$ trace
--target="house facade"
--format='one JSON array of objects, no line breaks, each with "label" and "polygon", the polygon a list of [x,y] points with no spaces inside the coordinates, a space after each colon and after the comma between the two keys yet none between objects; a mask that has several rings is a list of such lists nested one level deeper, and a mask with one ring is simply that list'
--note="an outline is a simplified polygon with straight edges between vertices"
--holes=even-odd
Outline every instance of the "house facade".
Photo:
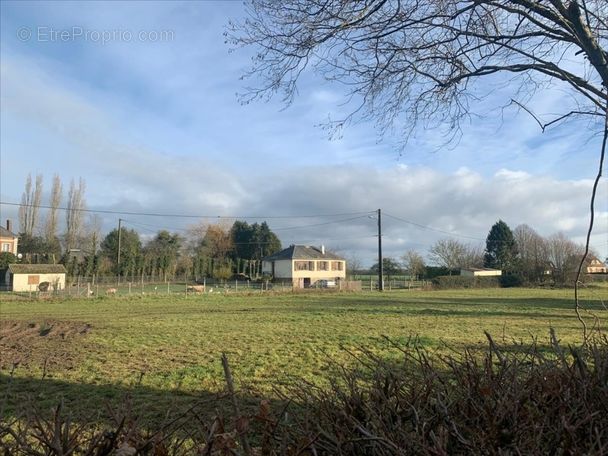
[{"label": "house facade", "polygon": [[587,264],[586,272],[590,274],[607,274],[608,270],[607,266],[597,258],[593,257],[595,258],[592,258],[588,265]]},{"label": "house facade", "polygon": [[12,224],[10,220],[6,220],[6,227],[0,225],[0,252],[6,252],[11,253],[16,256],[17,255],[18,241],[18,235],[12,232]]},{"label": "house facade", "polygon": [[294,288],[305,288],[317,286],[321,284],[335,283],[346,278],[346,259],[327,251],[322,245],[320,248],[301,245],[292,245],[285,249],[262,259],[262,272],[280,280],[290,280]]},{"label": "house facade", "polygon": [[[21,292],[36,291],[40,290],[45,291],[55,291],[64,289],[66,281],[66,270],[64,266],[60,264],[10,264],[6,272],[5,282],[9,285],[9,290],[16,292]],[[49,283],[47,290],[44,290],[39,286],[45,282]]]}]

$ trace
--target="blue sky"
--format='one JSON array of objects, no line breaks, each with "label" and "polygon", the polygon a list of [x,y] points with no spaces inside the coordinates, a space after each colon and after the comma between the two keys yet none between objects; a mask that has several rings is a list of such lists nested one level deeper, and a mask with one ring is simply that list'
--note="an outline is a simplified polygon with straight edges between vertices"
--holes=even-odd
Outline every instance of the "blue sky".
[{"label": "blue sky", "polygon": [[[33,2],[1,2],[1,55],[0,196],[3,201],[19,201],[27,173],[43,173],[48,187],[55,172],[66,182],[80,176],[86,179],[88,208],[99,209],[236,216],[257,215],[268,217],[374,211],[378,207],[401,218],[483,240],[494,221],[502,217],[512,227],[526,222],[545,236],[560,230],[580,242],[584,234],[591,181],[597,166],[599,141],[582,121],[542,133],[531,117],[512,108],[499,109],[509,97],[509,88],[492,91],[490,86],[480,88],[493,94],[475,107],[477,114],[465,128],[461,141],[445,149],[439,131],[418,129],[415,137],[402,149],[399,131],[380,138],[373,122],[363,121],[349,125],[339,138],[331,140],[319,124],[345,115],[344,88],[306,72],[299,86],[299,95],[288,108],[279,99],[242,105],[235,94],[245,88],[240,76],[246,71],[252,50],[230,51],[222,32],[229,19],[240,19],[245,12],[241,2]],[[285,244],[293,242],[324,243],[343,252],[359,256],[366,264],[373,260],[375,221],[366,217],[352,221],[278,231]],[[400,256],[408,247],[424,251],[441,235],[393,220],[387,220],[385,244],[389,255]],[[608,254],[608,187],[604,178],[600,188],[599,215],[592,244],[603,258]],[[537,94],[530,103],[541,116],[559,112],[567,96],[557,88]],[[131,217],[136,227],[183,229],[193,220]],[[275,229],[344,219],[339,216],[314,219],[269,219]],[[51,40],[50,31],[82,31],[85,36]],[[2,218],[16,218],[14,208],[1,206]],[[104,216],[104,229],[115,226],[117,217]],[[101,43],[103,33],[113,34],[108,43]]]}]

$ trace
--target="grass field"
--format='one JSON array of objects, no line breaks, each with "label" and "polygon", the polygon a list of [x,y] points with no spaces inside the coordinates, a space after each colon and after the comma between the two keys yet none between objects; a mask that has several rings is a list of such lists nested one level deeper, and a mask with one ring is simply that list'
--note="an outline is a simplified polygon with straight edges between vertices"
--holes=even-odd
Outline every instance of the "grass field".
[{"label": "grass field", "polygon": [[[100,400],[120,400],[128,390],[152,417],[170,405],[223,390],[220,353],[227,352],[236,380],[270,395],[273,385],[298,377],[321,383],[329,374],[327,359],[347,364],[353,359],[347,352],[363,347],[383,352],[389,346],[383,335],[402,342],[412,335],[420,336],[420,342],[432,350],[446,350],[444,343],[453,348],[487,343],[483,331],[487,330],[498,340],[548,341],[549,328],[553,327],[564,343],[580,340],[581,328],[572,309],[572,290],[524,289],[481,289],[471,290],[341,293],[231,294],[195,296],[157,296],[36,301],[2,299],[0,306],[2,336],[0,346],[2,353],[0,379],[10,410],[28,400],[45,407],[55,404],[60,396],[77,409],[99,407]],[[583,290],[584,306],[604,314],[602,299],[608,299],[608,287]]]}]

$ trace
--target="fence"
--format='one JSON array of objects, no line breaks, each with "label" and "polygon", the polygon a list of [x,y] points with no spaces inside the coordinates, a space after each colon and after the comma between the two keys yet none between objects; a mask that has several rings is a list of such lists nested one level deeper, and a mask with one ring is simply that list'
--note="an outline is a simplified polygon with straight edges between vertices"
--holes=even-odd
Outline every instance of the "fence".
[{"label": "fence", "polygon": [[[210,278],[204,278],[197,280],[191,277],[174,278],[164,281],[157,276],[141,276],[136,279],[115,276],[83,277],[67,277],[65,289],[40,292],[34,284],[31,290],[19,294],[29,296],[97,297],[101,296],[156,295],[164,294],[187,295],[206,293],[251,292],[265,292],[269,291],[282,292],[295,291],[292,281],[244,280],[221,280]],[[378,283],[377,276],[366,280],[345,280],[337,282],[335,287],[327,289],[337,291],[373,291],[378,289]],[[384,282],[384,291],[425,288],[430,285],[430,281],[417,281],[405,279],[391,279]]]}]

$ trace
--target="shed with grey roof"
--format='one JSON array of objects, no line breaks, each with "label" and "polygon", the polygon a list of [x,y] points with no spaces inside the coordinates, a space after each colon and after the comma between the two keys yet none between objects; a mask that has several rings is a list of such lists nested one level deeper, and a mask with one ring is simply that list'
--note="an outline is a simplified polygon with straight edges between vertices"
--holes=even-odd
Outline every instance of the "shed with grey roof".
[{"label": "shed with grey roof", "polygon": [[16,292],[61,290],[65,288],[66,278],[66,270],[64,266],[60,264],[10,264],[6,272],[5,282],[9,285],[9,289]]}]

